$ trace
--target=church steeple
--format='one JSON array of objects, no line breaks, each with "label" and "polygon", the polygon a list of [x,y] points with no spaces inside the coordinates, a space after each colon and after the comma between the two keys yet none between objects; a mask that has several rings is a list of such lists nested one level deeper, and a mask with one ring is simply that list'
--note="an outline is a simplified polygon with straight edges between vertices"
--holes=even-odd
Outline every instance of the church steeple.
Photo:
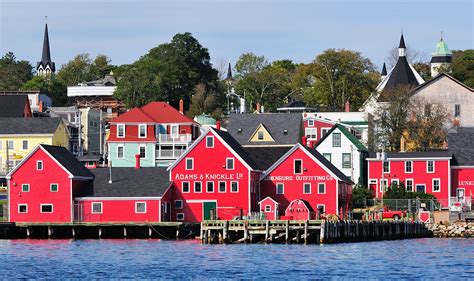
[{"label": "church steeple", "polygon": [[54,74],[55,70],[55,64],[51,59],[50,46],[49,41],[48,26],[46,22],[45,27],[42,54],[41,61],[38,62],[36,67],[37,75],[41,75],[44,76]]},{"label": "church steeple", "polygon": [[403,32],[401,35],[400,42],[398,47],[399,53],[399,57],[403,57],[406,56],[406,47],[403,35]]},{"label": "church steeple", "polygon": [[227,80],[231,80],[233,79],[232,72],[231,64],[229,61],[227,74],[226,79]]},{"label": "church steeple", "polygon": [[445,71],[448,70],[452,63],[452,54],[442,36],[441,37],[441,38],[437,43],[436,47],[435,52],[432,53],[432,58],[430,62],[431,66],[431,76],[434,77],[438,75],[441,69]]}]

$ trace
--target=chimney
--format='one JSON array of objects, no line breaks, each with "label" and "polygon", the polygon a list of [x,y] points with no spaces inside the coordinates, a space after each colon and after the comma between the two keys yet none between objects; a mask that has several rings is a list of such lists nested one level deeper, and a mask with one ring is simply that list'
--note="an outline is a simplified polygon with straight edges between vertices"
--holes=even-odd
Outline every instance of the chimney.
[{"label": "chimney", "polygon": [[443,140],[442,148],[444,149],[448,149],[449,148],[448,143],[446,140],[444,142]]},{"label": "chimney", "polygon": [[39,104],[39,112],[43,112],[43,101],[40,101]]},{"label": "chimney", "polygon": [[400,152],[405,152],[406,150],[406,141],[403,135],[400,140]]},{"label": "chimney", "polygon": [[179,112],[182,114],[184,114],[184,103],[183,99],[180,99],[179,104]]},{"label": "chimney", "polygon": [[306,136],[302,136],[301,141],[302,139],[302,144],[303,146],[307,146],[307,137]]},{"label": "chimney", "polygon": [[350,102],[347,100],[345,103],[345,112],[350,112]]},{"label": "chimney", "polygon": [[221,129],[221,125],[220,120],[217,120],[216,123],[216,129],[219,130]]},{"label": "chimney", "polygon": [[140,154],[136,154],[135,156],[136,160],[135,169],[140,169]]},{"label": "chimney", "polygon": [[257,103],[256,106],[256,112],[260,113],[260,109],[261,109],[260,103]]}]

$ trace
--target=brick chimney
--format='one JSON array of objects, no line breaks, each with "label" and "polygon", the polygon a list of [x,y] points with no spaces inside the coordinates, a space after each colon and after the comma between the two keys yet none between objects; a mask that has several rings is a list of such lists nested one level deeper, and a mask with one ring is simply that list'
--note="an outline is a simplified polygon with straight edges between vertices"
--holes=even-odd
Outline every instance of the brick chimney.
[{"label": "brick chimney", "polygon": [[136,162],[135,165],[135,169],[140,169],[140,154],[136,154],[135,157]]},{"label": "brick chimney", "polygon": [[345,112],[350,112],[350,102],[347,100],[345,103]]},{"label": "brick chimney", "polygon": [[306,136],[302,136],[301,141],[302,141],[302,145],[305,146],[307,146],[307,137]]},{"label": "brick chimney", "polygon": [[261,107],[260,103],[257,103],[256,106],[256,110],[259,114],[260,113]]},{"label": "brick chimney", "polygon": [[184,114],[184,103],[183,99],[180,99],[179,104],[179,112],[182,114]]},{"label": "brick chimney", "polygon": [[219,130],[221,129],[221,125],[220,120],[217,120],[216,123],[216,129]]},{"label": "brick chimney", "polygon": [[40,101],[39,104],[39,112],[43,112],[43,101]]}]

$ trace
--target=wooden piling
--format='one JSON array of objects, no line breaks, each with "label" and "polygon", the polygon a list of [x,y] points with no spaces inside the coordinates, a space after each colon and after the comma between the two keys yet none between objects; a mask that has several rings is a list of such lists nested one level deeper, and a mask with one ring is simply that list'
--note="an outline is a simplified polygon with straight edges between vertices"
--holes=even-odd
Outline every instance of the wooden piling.
[{"label": "wooden piling", "polygon": [[289,222],[287,219],[285,227],[285,238],[287,244],[289,240]]},{"label": "wooden piling", "polygon": [[267,220],[265,223],[265,242],[268,242],[269,240],[270,231],[269,227],[270,225],[270,221]]},{"label": "wooden piling", "polygon": [[304,243],[307,244],[308,240],[308,220],[305,220],[304,227]]}]

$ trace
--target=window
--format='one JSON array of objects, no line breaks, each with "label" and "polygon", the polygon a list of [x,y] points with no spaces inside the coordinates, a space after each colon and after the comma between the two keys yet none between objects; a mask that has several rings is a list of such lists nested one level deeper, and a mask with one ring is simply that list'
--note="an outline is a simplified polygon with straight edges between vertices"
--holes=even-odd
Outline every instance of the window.
[{"label": "window", "polygon": [[362,140],[363,131],[361,130],[357,130],[357,128],[354,132],[355,137],[359,140]]},{"label": "window", "polygon": [[326,134],[330,129],[331,128],[322,128],[321,131],[321,137],[324,137]]},{"label": "window", "polygon": [[214,137],[212,136],[207,136],[206,139],[206,148],[213,148],[214,146]]},{"label": "window", "polygon": [[319,214],[324,214],[325,212],[325,205],[323,204],[319,204],[318,203],[317,208]]},{"label": "window", "polygon": [[194,168],[194,163],[193,158],[186,158],[186,165],[185,169],[188,170],[193,170]]},{"label": "window", "polygon": [[39,205],[41,206],[41,213],[53,213],[53,205],[51,204],[43,204]]},{"label": "window", "polygon": [[314,139],[318,138],[317,137],[317,128],[306,128],[305,130],[305,134],[307,138]]},{"label": "window", "polygon": [[427,163],[427,173],[434,173],[435,171],[435,166],[434,166],[435,164],[433,160],[428,160]]},{"label": "window", "polygon": [[409,192],[413,192],[413,179],[406,179],[405,182],[406,191]]},{"label": "window", "polygon": [[399,180],[397,179],[392,179],[391,182],[390,186],[397,186],[398,188],[399,184]]},{"label": "window", "polygon": [[308,127],[313,127],[314,125],[314,120],[313,119],[309,119],[308,122]]},{"label": "window", "polygon": [[226,191],[226,182],[219,182],[219,192],[221,193],[225,193]]},{"label": "window", "polygon": [[302,160],[298,159],[294,160],[294,174],[302,174]]},{"label": "window", "polygon": [[144,146],[140,146],[139,149],[139,154],[141,159],[146,158],[146,147]]},{"label": "window", "polygon": [[331,162],[331,153],[323,153],[323,155],[327,160]]},{"label": "window", "polygon": [[0,150],[2,150],[2,147],[3,141],[0,140]]},{"label": "window", "polygon": [[39,160],[36,162],[36,169],[39,170],[43,170],[43,161]]},{"label": "window", "polygon": [[123,159],[124,157],[124,147],[122,146],[117,146],[117,159]]},{"label": "window", "polygon": [[414,171],[412,170],[413,162],[411,161],[405,161],[405,172],[407,173],[411,173]]},{"label": "window", "polygon": [[351,154],[349,153],[343,153],[342,156],[342,168],[350,168],[352,167]]},{"label": "window", "polygon": [[238,192],[239,188],[238,187],[238,182],[236,181],[232,181],[231,184],[231,192],[234,193]]},{"label": "window", "polygon": [[386,179],[382,179],[384,180],[380,180],[380,192],[384,192],[387,188],[388,184],[388,180]]},{"label": "window", "polygon": [[202,183],[200,182],[194,182],[194,192],[197,193],[201,193],[202,191]]},{"label": "window", "polygon": [[210,193],[214,192],[214,182],[207,182],[206,187],[207,185],[206,189],[208,193]]},{"label": "window", "polygon": [[146,138],[147,132],[147,125],[145,124],[139,124],[139,138]]},{"label": "window", "polygon": [[390,162],[388,161],[383,161],[383,173],[390,173]]},{"label": "window", "polygon": [[309,183],[304,183],[303,186],[303,193],[306,194],[311,194],[311,184]]},{"label": "window", "polygon": [[174,138],[178,138],[179,132],[179,125],[171,125],[171,137]]},{"label": "window", "polygon": [[185,220],[184,219],[184,213],[177,213],[176,216],[176,220],[181,221]]},{"label": "window", "polygon": [[22,184],[22,192],[29,192],[30,190],[30,184]]},{"label": "window", "polygon": [[339,133],[333,133],[332,142],[333,140],[333,147],[341,147],[341,134]]},{"label": "window", "polygon": [[271,205],[265,205],[265,212],[271,212]]},{"label": "window", "polygon": [[189,193],[190,191],[190,183],[188,182],[182,182],[182,192],[185,193]]},{"label": "window", "polygon": [[22,143],[22,148],[23,150],[27,150],[28,148],[28,141],[27,140],[23,140]]},{"label": "window", "polygon": [[125,136],[125,124],[118,124],[117,127],[117,137],[120,138],[124,138]]},{"label": "window", "polygon": [[425,193],[426,187],[424,184],[417,184],[416,187],[416,192],[420,192]]},{"label": "window", "polygon": [[57,183],[53,183],[51,184],[50,185],[50,191],[53,192],[58,192],[58,185]]},{"label": "window", "polygon": [[175,200],[175,209],[182,209],[183,207],[183,201],[181,200]]},{"label": "window", "polygon": [[284,184],[282,183],[277,183],[276,186],[276,194],[284,194]]},{"label": "window", "polygon": [[226,169],[229,170],[233,170],[234,168],[234,158],[227,158],[226,161]]},{"label": "window", "polygon": [[455,104],[454,115],[454,117],[460,117],[461,113],[460,104]]},{"label": "window", "polygon": [[258,140],[263,140],[264,138],[264,132],[262,131],[258,131]]},{"label": "window", "polygon": [[326,193],[325,189],[326,185],[325,183],[318,183],[318,194],[324,194]]},{"label": "window", "polygon": [[442,191],[440,189],[440,179],[434,179],[432,180],[433,192],[438,192]]},{"label": "window", "polygon": [[8,149],[13,150],[14,148],[14,141],[10,140],[9,141],[8,139],[7,144]]},{"label": "window", "polygon": [[135,213],[146,213],[146,202],[136,202],[135,205]]},{"label": "window", "polygon": [[28,208],[27,204],[19,204],[18,207],[18,213],[26,213],[28,212]]},{"label": "window", "polygon": [[102,212],[102,202],[92,202],[91,207],[92,210],[90,211],[94,214],[101,214]]}]

